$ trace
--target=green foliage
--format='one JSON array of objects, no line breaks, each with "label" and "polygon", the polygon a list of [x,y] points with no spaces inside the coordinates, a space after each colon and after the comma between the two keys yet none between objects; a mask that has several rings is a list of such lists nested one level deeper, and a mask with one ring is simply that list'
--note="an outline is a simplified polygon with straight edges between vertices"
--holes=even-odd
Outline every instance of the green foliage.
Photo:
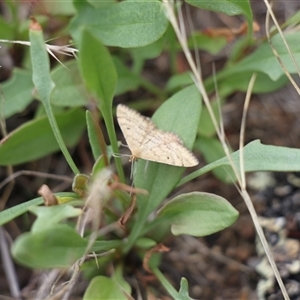
[{"label": "green foliage", "polygon": [[[48,118],[44,116],[28,122],[19,127],[9,134],[6,138],[1,141],[0,148],[0,165],[15,165],[37,159],[43,157],[59,150],[58,142],[57,141],[50,126]],[[56,121],[65,142],[70,147],[71,147],[78,143],[79,140],[85,127],[84,111],[78,109],[74,109],[69,111],[55,115]]]},{"label": "green foliage", "polygon": [[205,236],[219,231],[229,226],[236,221],[239,214],[237,210],[235,210],[227,200],[214,194],[199,192],[195,192],[187,194],[182,194],[171,200],[159,210],[158,217],[171,224],[171,230],[174,235],[187,234],[194,236]]},{"label": "green foliage", "polygon": [[52,70],[51,75],[53,81],[55,85],[54,89],[51,95],[51,102],[53,105],[66,107],[81,106],[87,105],[90,101],[89,96],[81,76],[80,75],[78,64],[76,60],[70,60],[63,65],[59,64]]},{"label": "green foliage", "polygon": [[115,280],[104,276],[98,276],[94,278],[93,279],[90,284],[84,295],[83,299],[85,300],[104,299],[112,300],[114,299],[127,300],[128,298],[119,283]]},{"label": "green foliage", "polygon": [[198,7],[204,9],[220,12],[224,13],[231,16],[236,15],[244,15],[248,22],[248,25],[250,29],[250,34],[252,34],[253,17],[251,8],[250,3],[248,0],[244,1],[236,0],[219,0],[215,1],[197,0],[186,0],[186,2]]},{"label": "green foliage", "polygon": [[[46,4],[52,15],[58,15],[64,27],[49,38],[62,34],[71,35],[79,50],[79,58],[51,66],[41,29],[30,28],[30,63],[24,59],[20,68],[14,68],[11,78],[2,84],[4,109],[0,111],[0,116],[6,119],[23,112],[34,99],[33,94],[38,100],[37,111],[43,114],[20,125],[0,141],[0,166],[17,165],[33,161],[61,150],[75,176],[73,187],[74,193],[54,193],[60,205],[50,207],[40,206],[44,202],[41,197],[33,199],[0,212],[0,226],[26,213],[37,215],[30,231],[22,234],[13,242],[12,253],[16,261],[29,268],[38,269],[68,268],[90,252],[102,252],[109,251],[109,255],[95,258],[100,266],[98,270],[94,261],[82,261],[81,270],[90,281],[83,299],[128,299],[132,289],[123,276],[132,266],[126,264],[125,255],[132,252],[143,259],[148,250],[163,242],[170,231],[175,235],[184,234],[203,236],[219,231],[231,225],[238,218],[238,212],[227,200],[218,195],[199,192],[181,194],[163,204],[156,216],[150,219],[175,188],[211,171],[224,183],[233,182],[235,178],[230,163],[217,139],[207,108],[202,107],[202,100],[190,72],[177,73],[175,57],[181,50],[165,14],[163,2],[131,1],[66,1],[61,5],[50,2]],[[134,191],[128,192],[130,186],[125,187],[125,175],[119,154],[119,147],[114,120],[114,108],[118,102],[128,99],[136,89],[146,91],[148,99],[136,99],[128,104],[149,111],[158,106],[151,120],[159,129],[173,132],[179,136],[187,148],[196,150],[202,154],[207,164],[184,177],[185,168],[140,160],[134,163],[133,184],[135,188],[146,190],[149,194],[137,192],[136,207],[130,213],[130,219],[124,226],[127,230],[114,230],[109,234],[93,238],[93,225],[98,222],[103,226],[117,223],[128,208]],[[287,83],[283,72],[266,41],[255,43],[251,36],[253,19],[249,1],[230,0],[222,1],[187,1],[198,8],[221,12],[231,16],[239,14],[245,17],[250,28],[248,37],[237,42],[224,67],[212,77],[206,79],[204,83],[209,93],[213,92],[217,81],[221,107],[228,95],[237,91],[246,91],[253,72],[257,72],[257,78],[253,91],[260,94],[275,91]],[[260,171],[300,171],[300,150],[262,144],[256,140],[245,146],[242,152],[245,172]],[[155,59],[162,53],[169,53],[172,72],[165,86],[150,81],[143,75],[144,67],[149,59]],[[76,147],[84,133],[86,127],[94,165],[88,174],[80,174],[67,148]],[[189,48],[218,54],[226,44],[225,39],[209,37],[203,33],[193,32],[188,39]],[[182,278],[178,293],[159,270],[160,255],[156,254],[155,259],[149,261],[149,265],[160,282],[174,299],[190,299],[187,280]],[[18,34],[25,34],[28,30],[26,22],[18,23],[16,9],[9,0],[7,5],[16,20],[9,24],[0,18],[0,34],[1,38],[18,39]],[[271,41],[291,74],[297,72],[279,35],[274,35]],[[89,207],[96,214],[91,226],[80,236],[74,221]],[[300,49],[297,33],[289,33],[285,37],[298,63]],[[83,111],[94,105],[99,109],[99,119],[104,121],[101,127],[94,121],[95,111]],[[231,153],[231,160],[240,172],[240,150]],[[89,202],[86,195],[95,190],[98,202]],[[219,104],[214,100],[212,107],[219,123]],[[115,164],[120,183],[113,176],[102,178],[103,173],[113,174]],[[115,273],[110,277],[106,277],[108,266],[113,266]],[[43,17],[45,27],[49,21],[48,17]],[[298,22],[299,17],[295,16],[293,21]],[[247,55],[249,48],[254,50]],[[71,18],[70,25],[66,16]]]},{"label": "green foliage", "polygon": [[70,31],[77,42],[80,38],[80,32],[83,28],[86,29],[96,37],[100,41],[109,46],[116,46],[125,48],[132,47],[139,47],[151,44],[160,38],[164,33],[168,24],[165,14],[164,15],[162,4],[158,1],[145,2],[141,1],[137,2],[128,0],[105,7],[96,8],[84,1],[80,5],[78,8],[77,15],[72,21],[70,25]]},{"label": "green foliage", "polygon": [[[17,68],[16,67],[13,71],[12,77],[8,80],[2,85],[3,98],[5,99],[4,111],[3,115],[5,119],[10,117],[15,114],[23,111],[32,101],[32,93],[33,85],[31,79],[32,75],[30,71],[24,70]],[[17,85],[18,89],[15,89]]]},{"label": "green foliage", "polygon": [[72,228],[64,224],[57,224],[57,225],[33,232],[25,233],[17,238],[12,249],[12,253],[16,260],[26,266],[33,268],[65,268],[76,262],[84,253],[88,244],[88,240],[82,239],[78,233]]}]

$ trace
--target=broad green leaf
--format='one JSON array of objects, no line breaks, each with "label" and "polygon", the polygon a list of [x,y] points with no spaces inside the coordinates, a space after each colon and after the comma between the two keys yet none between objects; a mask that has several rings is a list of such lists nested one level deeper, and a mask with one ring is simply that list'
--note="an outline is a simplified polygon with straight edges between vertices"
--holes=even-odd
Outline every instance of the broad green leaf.
[{"label": "broad green leaf", "polygon": [[168,82],[166,88],[168,91],[172,91],[180,89],[188,85],[194,84],[193,83],[193,81],[191,72],[184,72],[186,73],[177,74],[173,75]]},{"label": "broad green leaf", "polygon": [[[181,177],[185,169],[181,167],[172,166],[164,164],[146,161],[139,159],[137,163],[137,170],[134,176],[134,182],[135,186],[146,190],[150,193],[149,197],[139,195],[137,203],[138,207],[138,218],[135,223],[129,239],[130,241],[127,247],[135,241],[143,227],[149,214],[154,211],[170,192],[174,187]],[[160,129],[172,132],[178,135],[183,141],[186,146],[191,149],[195,140],[201,112],[201,98],[197,88],[193,85],[182,90],[163,103],[153,116],[152,120]]]},{"label": "broad green leaf", "polygon": [[237,15],[244,15],[247,19],[250,30],[252,33],[252,26],[253,18],[250,3],[248,0],[217,0],[213,1],[201,0],[186,0],[186,2],[194,6],[204,9],[224,13],[230,16]]},{"label": "broad green leaf", "polygon": [[52,227],[61,221],[68,218],[80,216],[78,215],[82,214],[82,210],[74,207],[69,204],[63,204],[59,205],[38,207],[34,207],[30,208],[30,211],[36,215],[37,217],[31,229],[31,232],[34,233],[45,230]]},{"label": "broad green leaf", "polygon": [[[300,171],[300,149],[291,148],[278,146],[266,145],[261,144],[260,140],[255,140],[246,145],[244,148],[243,159],[244,157],[244,168],[245,172],[260,171],[277,171],[281,172],[296,171]],[[210,171],[218,167],[227,166],[231,165],[226,156],[190,174],[184,178],[179,182],[177,186],[181,185]],[[231,154],[231,158],[237,169],[239,170],[240,160],[239,155],[240,151],[237,151]]]},{"label": "broad green leaf", "polygon": [[138,47],[129,49],[129,51],[135,60],[142,60],[151,59],[155,58],[160,55],[163,49],[163,40],[161,37],[160,39],[148,45],[142,47]]},{"label": "broad green leaf", "polygon": [[[12,220],[26,212],[30,209],[38,205],[40,205],[44,203],[42,196],[20,204],[10,208],[8,208],[0,212],[0,226]],[[58,197],[64,198],[68,197],[73,199],[77,199],[78,198],[77,194],[73,193],[56,193],[55,196]]]},{"label": "broad green leaf", "polygon": [[59,64],[51,73],[52,80],[55,84],[55,87],[51,95],[51,104],[59,106],[66,106],[70,107],[87,105],[90,101],[88,92],[87,92],[80,74],[77,61],[75,60],[70,60],[63,65]]},{"label": "broad green leaf", "polygon": [[84,295],[83,300],[94,300],[99,299],[114,300],[118,299],[119,300],[128,300],[128,298],[116,280],[103,276],[98,276],[93,278],[88,287]]},{"label": "broad green leaf", "polygon": [[84,254],[88,244],[88,240],[83,239],[76,231],[67,225],[63,224],[57,224],[45,230],[39,231],[32,233],[25,233],[18,237],[12,247],[12,253],[15,259],[20,263],[28,267],[40,269],[49,268],[64,268],[69,267]]},{"label": "broad green leaf", "polygon": [[18,68],[14,68],[12,77],[8,80],[2,84],[3,97],[4,101],[4,117],[8,118],[16,113],[22,112],[33,100],[32,91],[33,91],[32,76],[31,71],[23,70]]},{"label": "broad green leaf", "polygon": [[[276,81],[284,75],[284,73],[277,59],[274,55],[268,42],[264,42],[253,54],[247,56],[247,57],[234,65],[230,65],[218,74],[218,80],[226,78],[229,76],[235,76],[242,75],[246,72],[256,72],[263,73],[270,77],[274,81]],[[272,43],[279,55],[288,72],[292,73],[296,73],[297,71],[291,58],[280,36],[278,34],[272,38]],[[300,60],[300,50],[299,35],[293,32],[285,34],[285,38],[288,44],[290,49],[293,54],[296,61],[299,66]]]},{"label": "broad green leaf", "polygon": [[78,41],[81,29],[85,28],[106,45],[111,46],[117,46],[126,48],[131,47],[139,47],[148,45],[159,39],[163,35],[167,28],[168,22],[163,10],[162,4],[158,1],[145,2],[141,1],[123,1],[107,7],[96,8],[86,3],[81,5],[77,15],[72,21],[70,26],[70,30],[75,40]]},{"label": "broad green leaf", "polygon": [[[202,136],[197,139],[195,143],[195,149],[199,151],[203,155],[206,162],[208,163],[212,163],[221,158],[225,155],[222,145],[218,139],[214,138],[210,138],[204,137]],[[215,176],[219,179],[226,183],[232,183],[235,177],[233,173],[232,168],[229,166],[222,166],[224,167],[217,168],[212,170]]]},{"label": "broad green leaf", "polygon": [[171,230],[174,235],[187,234],[194,236],[205,236],[219,231],[229,226],[235,222],[239,214],[237,210],[225,199],[214,194],[199,192],[193,192],[188,194],[182,194],[174,198],[161,208],[158,213],[158,217],[163,219],[171,224]]},{"label": "broad green leaf", "polygon": [[[24,124],[12,132],[6,137],[0,141],[0,165],[15,165],[34,160],[45,156],[59,150],[59,147],[51,129],[47,117],[43,117]],[[85,121],[84,112],[79,109],[74,109],[65,113],[56,115],[57,123],[62,133],[62,135],[66,143],[69,147],[73,147],[79,140],[85,127]]]},{"label": "broad green leaf", "polygon": [[115,0],[98,1],[90,0],[86,0],[86,2],[90,4],[92,6],[96,8],[102,8],[106,7],[111,6],[114,4],[115,4]]}]

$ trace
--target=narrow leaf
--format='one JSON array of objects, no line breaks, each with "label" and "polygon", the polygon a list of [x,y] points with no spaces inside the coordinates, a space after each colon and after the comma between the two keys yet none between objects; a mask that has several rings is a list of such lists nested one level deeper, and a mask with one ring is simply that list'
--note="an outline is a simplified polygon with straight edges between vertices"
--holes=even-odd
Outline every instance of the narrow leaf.
[{"label": "narrow leaf", "polygon": [[38,92],[39,97],[43,104],[52,129],[55,137],[64,156],[73,172],[77,175],[79,172],[65,144],[58,127],[51,107],[50,100],[51,95],[54,85],[50,75],[50,68],[49,59],[44,40],[43,35],[42,29],[35,19],[32,19],[30,26],[30,45],[31,43],[30,51],[32,67],[32,79],[35,86]]},{"label": "narrow leaf", "polygon": [[[251,142],[244,147],[243,159],[244,159],[245,172],[260,171],[277,171],[281,172],[296,171],[300,171],[300,149],[268,145],[261,144],[260,140],[256,140]],[[190,174],[184,178],[179,182],[178,186],[185,183],[206,173],[218,167],[225,166],[230,166],[230,162],[226,156]],[[231,154],[231,158],[237,169],[239,170],[239,166],[240,160],[239,155],[240,151],[237,151]]]},{"label": "narrow leaf", "polygon": [[[10,208],[8,208],[0,212],[0,226],[12,220],[26,212],[30,209],[36,206],[43,204],[44,202],[42,197],[39,197],[20,204]],[[67,197],[76,199],[78,198],[77,194],[73,193],[56,193],[55,196],[58,197]]]},{"label": "narrow leaf", "polygon": [[98,104],[100,109],[103,114],[108,113],[108,109],[112,107],[112,101],[117,81],[117,75],[113,61],[107,48],[101,43],[99,39],[95,38],[90,32],[84,31],[82,34],[82,39],[80,45],[80,66],[83,77],[86,85],[90,91],[97,95],[98,99]]}]

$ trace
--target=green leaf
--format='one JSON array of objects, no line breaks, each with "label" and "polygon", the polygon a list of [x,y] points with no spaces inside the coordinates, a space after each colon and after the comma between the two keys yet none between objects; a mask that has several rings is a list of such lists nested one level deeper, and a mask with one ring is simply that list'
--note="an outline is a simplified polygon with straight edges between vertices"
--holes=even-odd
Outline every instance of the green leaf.
[{"label": "green leaf", "polygon": [[86,111],[86,119],[88,134],[89,142],[92,150],[93,156],[95,160],[98,159],[102,152],[100,147],[99,140],[97,135],[97,133],[98,135],[96,126],[100,126],[97,124],[95,124],[92,113],[90,111]]},{"label": "green leaf", "polygon": [[219,231],[229,226],[235,222],[239,214],[237,210],[225,199],[214,194],[199,192],[194,192],[187,194],[182,194],[179,196],[174,198],[161,208],[158,213],[158,217],[170,222],[171,226],[171,230],[174,235],[187,234],[194,236],[205,236]]},{"label": "green leaf", "polygon": [[[31,45],[30,50],[32,66],[32,80],[36,88],[40,98],[43,103],[45,107],[46,113],[50,103],[50,96],[52,91],[54,87],[54,84],[51,78],[50,73],[50,68],[49,59],[42,33],[41,29],[30,28],[30,41]],[[31,25],[33,27],[34,20]],[[39,27],[39,24],[35,25]]]},{"label": "green leaf", "polygon": [[118,80],[115,92],[116,97],[117,96],[129,91],[133,91],[137,89],[141,83],[140,77],[135,74],[125,66],[123,62],[118,58],[113,56],[113,60],[115,64],[118,76]]},{"label": "green leaf", "polygon": [[51,98],[51,104],[59,106],[66,106],[70,107],[87,105],[89,102],[89,95],[85,87],[79,71],[78,64],[76,60],[70,60],[63,65],[59,64],[51,73],[52,80],[55,84],[55,87],[52,93]]},{"label": "green leaf", "polygon": [[[31,232],[34,233],[48,229],[65,219],[73,217],[76,217],[82,214],[82,209],[76,208],[75,208],[69,204],[62,204],[60,205],[49,206],[37,207],[33,207],[29,209],[29,210],[37,216],[37,218],[34,223],[31,229]],[[44,221],[47,220],[47,222]]]},{"label": "green leaf", "polygon": [[160,55],[163,50],[163,40],[161,37],[160,39],[148,45],[142,47],[138,47],[129,49],[129,50],[131,54],[135,60],[140,60],[142,61],[147,59],[151,59],[155,58]]},{"label": "green leaf", "polygon": [[[205,107],[204,107],[201,113],[200,123],[198,131],[199,134],[206,137],[214,137],[216,132],[214,125],[212,121],[209,113],[207,108]],[[215,117],[219,125],[219,118],[220,120],[219,114],[222,104],[223,101],[219,101],[221,102],[219,105],[217,101],[213,101],[212,103],[211,101],[211,107],[213,111]]]},{"label": "green leaf", "polygon": [[[255,171],[300,171],[300,149],[291,148],[278,146],[266,145],[261,144],[260,140],[256,140],[246,145],[244,149],[244,163],[246,172]],[[232,160],[239,169],[239,157],[240,151],[237,151],[232,154]],[[224,157],[216,162],[215,161],[215,165],[229,165],[228,159]]]},{"label": "green leaf", "polygon": [[[281,172],[296,171],[300,171],[300,149],[268,145],[261,144],[260,140],[256,140],[251,142],[244,147],[244,151],[243,155],[244,161],[244,168],[245,172],[260,171],[277,171]],[[210,171],[218,167],[227,166],[231,165],[226,156],[190,174],[184,178],[179,182],[177,186],[181,185]],[[239,170],[240,160],[239,155],[240,151],[239,150],[231,154],[231,158],[237,169]]]},{"label": "green leaf", "polygon": [[[8,208],[0,212],[0,226],[12,220],[26,212],[30,209],[38,205],[40,205],[44,203],[42,196],[20,204],[10,208]],[[56,193],[55,196],[64,198],[62,197],[78,198],[77,194],[73,193],[64,192],[62,193]]]},{"label": "green leaf", "polygon": [[[206,162],[208,163],[212,163],[221,158],[225,155],[222,145],[218,139],[214,138],[211,138],[201,137],[196,140],[195,145],[195,149],[199,150],[202,155],[203,155]],[[222,181],[226,183],[232,183],[235,177],[231,167],[229,166],[224,166],[219,168],[213,169],[213,172],[216,177]]]},{"label": "green leaf", "polygon": [[128,300],[128,298],[116,280],[103,276],[98,276],[93,278],[86,291],[84,295],[83,300],[98,300],[102,299],[113,300],[117,299],[120,300]]},{"label": "green leaf", "polygon": [[161,38],[156,41],[150,44],[143,47],[131,48],[130,51],[131,54],[133,59],[133,72],[136,74],[140,74],[146,59],[151,59],[155,58],[160,55],[163,49],[163,39]]},{"label": "green leaf", "polygon": [[146,2],[138,1],[123,1],[107,7],[95,8],[86,3],[81,5],[77,17],[73,19],[70,26],[70,30],[75,40],[78,40],[81,28],[85,28],[106,45],[111,46],[117,46],[126,48],[131,47],[141,47],[152,43],[160,38],[166,30],[168,23],[161,3],[157,1]]},{"label": "green leaf", "polygon": [[192,300],[192,299],[189,295],[188,286],[188,282],[186,278],[182,277],[180,283],[180,289],[179,291],[180,299],[185,300]]},{"label": "green leaf", "polygon": [[[51,153],[58,151],[59,147],[51,129],[47,117],[43,117],[24,124],[12,132],[6,137],[0,141],[0,165],[15,165],[34,160],[45,156]],[[73,147],[79,140],[85,127],[85,121],[84,112],[79,109],[74,109],[65,113],[56,115],[57,123],[62,133],[63,138],[68,146]]]},{"label": "green leaf", "polygon": [[[170,192],[174,187],[184,172],[185,168],[152,162],[147,162],[141,159],[137,163],[137,170],[134,176],[134,182],[135,186],[146,190],[150,193],[149,197],[140,195],[137,202],[138,206],[138,218],[135,223],[129,239],[129,243],[125,246],[130,247],[138,236],[144,225],[150,213],[154,211]],[[196,87],[193,85],[182,90],[163,103],[153,116],[152,120],[160,129],[172,132],[178,135],[183,141],[186,146],[191,149],[195,140],[201,112],[201,97]]]},{"label": "green leaf", "polygon": [[[276,81],[284,75],[284,73],[277,59],[274,55],[268,42],[265,42],[253,53],[234,65],[229,66],[218,74],[217,78],[218,80],[226,78],[229,76],[238,76],[242,74],[242,77],[245,72],[256,72],[263,73],[270,77],[274,81]],[[288,73],[296,73],[297,71],[291,58],[280,36],[278,34],[272,38],[272,42],[273,46],[279,54],[280,58],[287,69]],[[300,46],[298,33],[291,33],[285,34],[285,38],[289,46],[290,50],[293,54],[296,61],[299,66],[300,60]]]},{"label": "green leaf", "polygon": [[148,249],[152,248],[157,245],[157,242],[152,239],[146,237],[142,237],[138,239],[137,240],[135,244],[136,247],[139,248],[144,249]]},{"label": "green leaf", "polygon": [[[254,72],[250,72],[244,71],[246,72],[240,72],[235,74],[231,74],[231,75],[219,81],[218,85],[219,89],[219,94],[225,97],[237,91],[246,92],[248,89],[250,80]],[[289,79],[284,75],[274,81],[268,75],[258,72],[252,91],[252,93],[257,93],[259,94],[263,93],[267,93],[278,90],[282,87],[286,85]]]},{"label": "green leaf", "polygon": [[103,241],[95,241],[92,246],[90,250],[92,252],[98,252],[102,251],[103,252],[112,250],[114,248],[121,247],[122,245],[122,241],[120,240],[110,240],[106,241],[107,240]]},{"label": "green leaf", "polygon": [[2,16],[0,16],[0,35],[1,39],[6,40],[13,40],[14,38],[14,27],[12,23],[5,20],[4,20]]},{"label": "green leaf", "polygon": [[4,107],[4,117],[8,118],[16,113],[22,112],[33,100],[32,91],[33,91],[32,76],[31,72],[26,70],[22,70],[14,67],[12,77],[7,81],[3,83],[2,87],[4,102],[5,100]]},{"label": "green leaf", "polygon": [[180,89],[188,85],[194,84],[193,83],[193,81],[191,72],[184,72],[186,73],[177,74],[173,75],[169,80],[166,87],[167,91],[172,91]]},{"label": "green leaf", "polygon": [[26,212],[32,207],[43,204],[44,202],[42,197],[37,197],[39,198],[36,198],[21,204],[15,206],[4,210],[0,212],[0,226],[12,220]]},{"label": "green leaf", "polygon": [[55,1],[41,0],[42,4],[45,10],[46,11],[51,12],[51,15],[68,16],[72,15],[76,12],[74,7],[73,4],[73,0]]},{"label": "green leaf", "polygon": [[98,104],[102,113],[105,114],[109,108],[111,109],[113,96],[117,81],[117,75],[114,64],[111,57],[109,52],[105,46],[96,38],[89,32],[85,30],[82,34],[82,38],[80,46],[80,54],[79,59],[81,71],[86,85],[93,93],[97,95],[98,99]]},{"label": "green leaf", "polygon": [[49,59],[41,27],[36,20],[32,19],[30,26],[30,30],[29,34],[30,40],[30,53],[32,68],[32,79],[39,96],[39,97],[42,102],[49,121],[51,127],[57,142],[63,154],[74,174],[78,174],[79,172],[65,144],[58,126],[53,113],[50,101],[52,90],[53,92],[54,84],[50,75],[50,66]]},{"label": "green leaf", "polygon": [[66,224],[57,224],[47,229],[33,233],[26,233],[18,237],[12,247],[12,253],[15,259],[20,263],[31,268],[64,268],[69,267],[84,254],[89,241],[84,239],[73,229]]},{"label": "green leaf", "polygon": [[[82,74],[87,87],[95,94],[97,94],[96,101],[104,119],[110,142],[114,153],[118,153],[119,151],[117,142],[116,133],[114,126],[112,108],[112,102],[117,82],[117,75],[113,61],[107,48],[96,38],[87,31],[86,30],[82,32],[82,37],[80,45],[80,65]],[[119,158],[115,160],[116,162],[116,167],[121,181],[124,181],[124,174],[120,159]]]},{"label": "green leaf", "polygon": [[195,32],[189,37],[188,42],[188,44],[190,49],[197,49],[205,51],[213,55],[215,55],[219,53],[227,44],[226,38],[222,37],[211,37],[207,35],[202,33]]},{"label": "green leaf", "polygon": [[289,18],[284,24],[286,26],[290,26],[290,25],[294,26],[300,23],[300,11],[296,11],[294,15]]},{"label": "green leaf", "polygon": [[186,2],[196,7],[208,10],[224,13],[230,16],[237,15],[244,15],[247,19],[250,30],[252,33],[253,19],[252,12],[250,4],[248,0],[217,0],[213,1],[201,0],[186,0]]},{"label": "green leaf", "polygon": [[118,283],[119,289],[120,287],[123,291],[124,292],[128,294],[126,295],[130,295],[132,290],[130,284],[125,280],[123,276],[124,276],[124,267],[123,263],[119,263],[121,264],[118,264],[114,271],[112,278],[113,279]]}]

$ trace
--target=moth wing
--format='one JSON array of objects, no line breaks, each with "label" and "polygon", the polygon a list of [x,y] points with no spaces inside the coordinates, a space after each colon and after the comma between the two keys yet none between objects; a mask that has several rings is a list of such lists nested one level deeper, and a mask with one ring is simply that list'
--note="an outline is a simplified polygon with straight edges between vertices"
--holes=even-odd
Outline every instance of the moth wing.
[{"label": "moth wing", "polygon": [[199,163],[197,159],[192,152],[187,149],[183,144],[180,138],[174,134],[162,131],[157,129],[153,134],[148,134],[148,137],[145,137],[143,144],[140,150],[140,158],[147,160],[163,163],[176,166],[187,167],[195,166]]},{"label": "moth wing", "polygon": [[152,123],[150,119],[141,115],[137,112],[125,106],[126,105],[119,104],[117,107],[117,119],[120,127],[122,131],[128,146],[134,156],[136,156],[140,151],[145,135],[155,127]]}]

